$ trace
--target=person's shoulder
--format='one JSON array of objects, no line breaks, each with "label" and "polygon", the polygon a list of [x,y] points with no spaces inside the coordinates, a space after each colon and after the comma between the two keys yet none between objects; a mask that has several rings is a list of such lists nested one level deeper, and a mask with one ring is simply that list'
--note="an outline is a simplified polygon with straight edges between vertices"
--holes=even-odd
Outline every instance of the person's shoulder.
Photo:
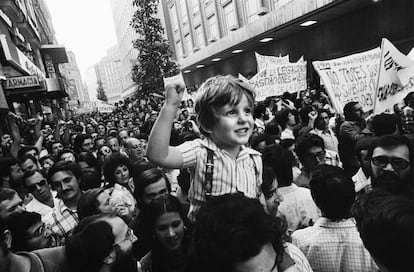
[{"label": "person's shoulder", "polygon": [[65,251],[64,247],[60,246],[61,247],[57,247],[41,249],[33,251],[32,253],[39,257],[43,265],[44,269],[45,272],[69,272],[70,270],[67,264],[65,256]]}]

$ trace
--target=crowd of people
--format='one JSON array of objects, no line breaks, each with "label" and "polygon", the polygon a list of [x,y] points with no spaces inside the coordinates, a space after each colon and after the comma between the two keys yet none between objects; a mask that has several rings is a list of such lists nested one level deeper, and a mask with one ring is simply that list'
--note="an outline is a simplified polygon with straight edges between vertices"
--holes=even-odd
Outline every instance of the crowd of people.
[{"label": "crowd of people", "polygon": [[194,99],[183,100],[184,87],[178,83],[166,86],[165,97],[153,96],[143,99],[127,99],[116,104],[115,110],[110,115],[97,112],[73,116],[67,120],[46,120],[39,114],[28,120],[9,112],[10,133],[1,135],[0,175],[0,271],[114,271],[202,271],[247,271],[251,272],[268,271],[369,271],[400,272],[413,271],[414,219],[413,191],[414,179],[414,92],[409,93],[403,101],[394,107],[394,113],[370,114],[364,112],[358,102],[347,102],[341,115],[334,110],[324,90],[307,90],[294,95],[288,93],[259,102],[255,101],[255,92],[250,85],[230,76],[216,76],[207,80],[200,86]]}]

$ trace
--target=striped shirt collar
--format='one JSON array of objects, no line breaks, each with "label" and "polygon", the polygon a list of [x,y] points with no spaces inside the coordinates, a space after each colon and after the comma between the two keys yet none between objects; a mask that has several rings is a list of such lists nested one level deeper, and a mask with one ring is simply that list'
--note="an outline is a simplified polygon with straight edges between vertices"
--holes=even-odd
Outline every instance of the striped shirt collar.
[{"label": "striped shirt collar", "polygon": [[[207,148],[215,152],[217,151],[220,152],[228,154],[229,153],[225,150],[220,148],[216,145],[214,141],[207,137],[205,139],[201,141],[201,144]],[[237,159],[243,158],[244,156],[257,155],[261,156],[261,153],[251,148],[248,148],[242,144],[241,149],[237,157]]]},{"label": "striped shirt collar", "polygon": [[354,228],[356,227],[355,220],[352,218],[345,219],[338,221],[332,221],[325,217],[320,217],[315,223],[314,227],[315,226],[326,228]]}]

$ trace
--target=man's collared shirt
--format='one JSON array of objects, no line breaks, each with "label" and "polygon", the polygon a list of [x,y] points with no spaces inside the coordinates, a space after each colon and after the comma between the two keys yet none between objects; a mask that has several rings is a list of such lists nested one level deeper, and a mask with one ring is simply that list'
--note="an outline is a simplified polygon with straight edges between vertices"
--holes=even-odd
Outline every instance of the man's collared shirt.
[{"label": "man's collared shirt", "polygon": [[323,140],[325,145],[325,149],[333,151],[337,153],[338,153],[338,140],[334,133],[331,129],[324,130],[320,130],[315,128],[309,132],[320,136]]},{"label": "man's collared shirt", "polygon": [[302,230],[298,230],[292,234],[292,243],[302,250],[311,265],[313,270],[318,271],[334,272],[349,271],[362,271],[366,272],[373,271],[378,271],[377,267],[369,253],[365,248],[360,237],[353,218],[343,220],[336,222],[330,220],[322,216],[313,226]]},{"label": "man's collared shirt", "polygon": [[191,183],[188,195],[191,204],[189,215],[190,220],[194,220],[196,212],[205,201],[205,176],[207,157],[207,149],[214,151],[213,162],[213,167],[212,188],[211,192],[212,196],[218,196],[229,193],[243,192],[245,196],[252,198],[257,198],[261,194],[260,186],[262,182],[262,162],[260,153],[252,149],[242,146],[240,151],[236,159],[232,158],[225,150],[221,149],[211,140],[207,138],[203,140],[198,139],[186,142],[178,147],[181,152],[183,159],[183,163],[182,168],[190,168]]},{"label": "man's collared shirt", "polygon": [[283,197],[283,201],[279,204],[278,210],[281,214],[285,216],[288,224],[288,229],[290,232],[295,231],[298,227],[303,226],[308,226],[319,218],[319,211],[316,205],[313,200],[309,189],[300,187],[294,184],[290,184],[292,185],[284,187],[279,187],[277,190],[279,194]]},{"label": "man's collared shirt", "polygon": [[58,244],[63,245],[66,238],[70,235],[72,231],[79,222],[79,219],[76,210],[71,210],[64,204],[63,200],[59,200],[57,205],[54,208],[53,212],[49,215],[45,217],[44,222],[49,225],[51,231],[59,237],[60,243]]}]

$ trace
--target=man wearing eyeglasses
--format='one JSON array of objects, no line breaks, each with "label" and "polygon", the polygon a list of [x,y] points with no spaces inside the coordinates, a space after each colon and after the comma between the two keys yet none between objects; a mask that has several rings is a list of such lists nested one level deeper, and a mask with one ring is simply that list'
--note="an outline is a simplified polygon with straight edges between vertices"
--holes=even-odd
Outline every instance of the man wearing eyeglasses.
[{"label": "man wearing eyeglasses", "polygon": [[408,138],[398,135],[386,135],[375,140],[369,150],[368,155],[371,159],[372,175],[372,188],[380,188],[392,193],[399,194],[407,194],[412,198],[414,177],[413,176],[413,147]]},{"label": "man wearing eyeglasses", "polygon": [[331,150],[325,149],[324,140],[320,136],[311,133],[307,133],[299,137],[296,144],[296,153],[302,165],[302,171],[298,178],[293,182],[299,186],[309,188],[309,182],[311,177],[311,173],[317,166],[322,164],[326,164],[334,166],[342,167],[342,164],[337,153]]},{"label": "man wearing eyeglasses", "polygon": [[45,177],[39,170],[33,171],[25,172],[22,179],[22,183],[27,192],[33,195],[32,200],[26,204],[26,210],[30,212],[35,212],[41,214],[42,218],[43,218],[52,212],[58,200],[53,196],[51,189]]}]

